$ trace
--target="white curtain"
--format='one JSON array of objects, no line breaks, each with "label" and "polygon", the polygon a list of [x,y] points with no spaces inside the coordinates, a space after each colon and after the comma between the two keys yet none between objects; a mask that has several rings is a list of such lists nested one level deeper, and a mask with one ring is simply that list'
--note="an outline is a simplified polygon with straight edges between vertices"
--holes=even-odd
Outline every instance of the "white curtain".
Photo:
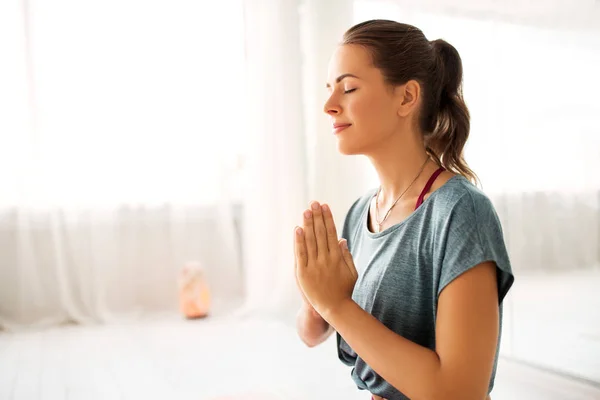
[{"label": "white curtain", "polygon": [[3,122],[2,148],[7,154],[2,165],[0,324],[9,329],[68,321],[85,322],[110,320],[126,314],[175,308],[177,271],[184,262],[198,260],[204,265],[215,296],[225,301],[242,296],[246,299],[239,315],[265,315],[293,319],[300,298],[293,277],[292,229],[311,198],[330,204],[340,227],[349,205],[365,190],[367,164],[338,155],[323,108],[329,56],[352,20],[352,1],[323,2],[294,0],[198,3],[183,1],[170,2],[112,1],[100,3],[61,0],[53,3],[15,1],[3,4],[2,27],[10,32],[1,50],[12,69],[1,73],[13,90],[0,95],[12,118]]},{"label": "white curtain", "polygon": [[189,260],[202,263],[216,302],[241,296],[242,284],[236,214],[240,202],[237,168],[244,151],[244,54],[242,2],[234,0],[206,3],[183,1],[42,1],[9,0],[0,2],[0,326],[7,329],[70,322],[100,322],[142,312],[175,310],[177,302],[177,280],[180,267]]},{"label": "white curtain", "polygon": [[293,271],[293,228],[307,201],[304,127],[302,116],[300,35],[297,0],[285,0],[274,2],[266,0],[245,1],[245,27],[248,95],[247,132],[252,139],[249,143],[243,191],[243,235],[245,304],[240,312],[255,315],[283,316],[298,304],[298,295],[295,285]]},{"label": "white curtain", "polygon": [[301,215],[311,200],[329,203],[340,230],[347,209],[365,189],[369,169],[358,160],[338,155],[330,124],[323,111],[326,94],[325,86],[329,58],[344,32],[352,23],[352,2],[347,0],[313,1],[284,0],[276,1],[246,1],[246,33],[249,94],[250,134],[253,139],[248,156],[246,187],[244,199],[244,266],[246,297],[246,307],[242,310],[249,314],[273,315],[292,322],[301,300],[293,276],[293,227],[302,223]]},{"label": "white curtain", "polygon": [[502,351],[504,355],[565,373],[600,382],[597,361],[600,357],[600,298],[596,295],[600,280],[600,129],[596,121],[600,108],[596,95],[600,90],[600,25],[578,23],[586,10],[555,11],[515,10],[486,3],[454,2],[451,7],[446,2],[384,1],[355,1],[355,22],[373,18],[387,18],[409,23],[421,28],[430,40],[442,38],[454,45],[462,56],[464,71],[464,95],[472,117],[471,136],[466,148],[466,159],[481,179],[483,189],[491,198],[501,219],[516,281],[505,305]]}]

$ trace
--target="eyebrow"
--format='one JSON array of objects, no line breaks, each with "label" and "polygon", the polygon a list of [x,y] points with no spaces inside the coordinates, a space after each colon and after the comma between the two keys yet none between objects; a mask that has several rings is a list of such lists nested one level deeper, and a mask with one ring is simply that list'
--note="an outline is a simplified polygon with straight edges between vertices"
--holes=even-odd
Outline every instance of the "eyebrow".
[{"label": "eyebrow", "polygon": [[[341,82],[344,79],[348,77],[359,79],[361,79],[354,75],[349,73],[346,73],[341,75],[336,78],[336,84]],[[326,83],[326,88],[327,88],[331,87],[329,83]]]}]

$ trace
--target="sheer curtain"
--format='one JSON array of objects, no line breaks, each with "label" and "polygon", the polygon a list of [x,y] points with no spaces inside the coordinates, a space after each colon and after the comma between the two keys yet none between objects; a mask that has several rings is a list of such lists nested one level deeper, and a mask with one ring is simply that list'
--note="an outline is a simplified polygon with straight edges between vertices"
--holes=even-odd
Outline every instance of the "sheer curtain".
[{"label": "sheer curtain", "polygon": [[293,319],[300,299],[293,277],[293,228],[311,198],[331,204],[339,225],[352,201],[364,191],[360,161],[340,157],[323,110],[328,58],[352,19],[352,1],[330,2],[287,0],[277,1],[173,2],[109,1],[104,3],[59,1],[49,5],[40,1],[3,3],[2,27],[8,34],[1,50],[11,69],[3,70],[0,77],[12,86],[0,95],[0,99],[11,118],[2,120],[2,166],[0,288],[0,325],[8,329],[73,321],[80,322],[108,321],[132,313],[175,308],[177,270],[187,260],[198,260],[204,265],[215,296],[224,302],[242,296],[245,301],[238,315],[264,315]]},{"label": "sheer curtain", "polygon": [[244,217],[243,221],[244,306],[240,311],[241,315],[256,315],[285,318],[293,315],[292,311],[300,304],[293,273],[293,229],[307,202],[306,152],[304,134],[301,76],[300,32],[297,0],[285,0],[274,2],[266,0],[245,1],[245,26],[248,98],[247,133],[252,140],[247,143],[248,149],[243,184],[243,199]]},{"label": "sheer curtain", "polygon": [[239,202],[238,165],[243,153],[245,84],[243,26],[243,3],[235,0],[206,3],[183,1],[37,1],[11,0],[0,4],[0,143],[0,326],[9,329],[67,322],[98,322],[147,311],[172,310],[176,307],[178,270],[187,260],[202,263],[217,302],[242,295],[242,276],[234,205]]},{"label": "sheer curtain", "polygon": [[340,41],[343,33],[352,23],[353,9],[351,1],[284,0],[275,2],[264,0],[246,2],[246,32],[249,97],[249,134],[253,139],[249,146],[244,195],[244,267],[246,303],[242,311],[248,315],[269,315],[293,322],[300,300],[293,273],[293,227],[302,223],[301,214],[311,200],[329,203],[340,231],[345,214],[352,203],[367,188],[369,169],[363,160],[339,155],[329,121],[323,111],[326,94],[325,86],[329,59],[335,47]]},{"label": "sheer curtain", "polygon": [[[355,1],[355,22],[373,18],[387,18],[409,23],[421,28],[430,40],[444,38],[457,48],[463,60],[465,98],[472,115],[471,136],[466,148],[467,161],[480,177],[483,189],[493,201],[500,217],[516,277],[514,289],[506,301],[502,351],[505,355],[572,375],[600,382],[596,360],[600,359],[600,301],[596,294],[600,279],[600,156],[600,129],[595,121],[600,109],[596,94],[600,89],[600,32],[597,23],[584,25],[568,19],[583,14],[584,10],[552,15],[542,19],[515,11],[500,13],[498,9],[480,10],[494,5],[483,3],[478,6],[458,2],[451,7],[436,7],[415,2]],[[550,17],[556,20],[555,26],[546,23]]]}]

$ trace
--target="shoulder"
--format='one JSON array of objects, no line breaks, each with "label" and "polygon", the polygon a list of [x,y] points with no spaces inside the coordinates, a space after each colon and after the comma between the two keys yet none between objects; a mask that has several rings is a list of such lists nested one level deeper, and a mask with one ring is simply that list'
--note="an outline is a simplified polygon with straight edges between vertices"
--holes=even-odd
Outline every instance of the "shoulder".
[{"label": "shoulder", "polygon": [[345,223],[350,224],[354,222],[359,220],[364,213],[365,209],[369,207],[371,199],[376,195],[377,189],[371,189],[363,195],[354,201],[348,210],[345,217]]},{"label": "shoulder", "polygon": [[439,206],[442,211],[438,212],[437,224],[434,229],[440,237],[439,243],[443,252],[455,252],[457,256],[469,258],[478,252],[487,256],[493,253],[502,257],[494,257],[489,259],[501,259],[502,263],[508,265],[507,257],[501,222],[491,201],[485,193],[462,176],[452,181],[453,186],[448,188],[439,199]]},{"label": "shoulder", "polygon": [[378,189],[372,189],[354,201],[353,203],[345,214],[342,232],[342,237],[348,240],[349,247],[352,240],[356,233],[361,221],[361,219],[368,208],[371,200]]},{"label": "shoulder", "polygon": [[447,284],[464,272],[486,261],[493,261],[498,268],[498,285],[500,302],[504,297],[514,281],[510,261],[504,239],[500,220],[490,199],[485,193],[463,177],[453,178],[451,190],[446,190],[440,198],[441,207],[448,207],[438,221],[440,225],[436,227],[439,236],[435,250],[440,258],[441,275],[438,290],[438,295]]},{"label": "shoulder", "polygon": [[486,219],[496,214],[493,204],[487,195],[479,188],[462,176],[455,176],[444,185],[440,190],[439,196],[436,197],[434,206],[440,211],[442,216],[446,218],[472,220]]}]

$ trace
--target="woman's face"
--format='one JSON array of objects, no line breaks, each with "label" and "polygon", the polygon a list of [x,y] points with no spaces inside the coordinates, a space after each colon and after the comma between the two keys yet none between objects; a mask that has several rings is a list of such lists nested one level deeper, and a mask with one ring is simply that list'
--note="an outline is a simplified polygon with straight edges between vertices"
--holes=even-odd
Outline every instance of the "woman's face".
[{"label": "woman's face", "polygon": [[380,70],[373,66],[370,56],[364,48],[356,45],[342,45],[336,49],[329,63],[327,86],[329,96],[324,106],[324,111],[331,117],[332,129],[338,140],[338,149],[343,154],[368,154],[385,144],[387,138],[391,137],[401,125],[401,119],[398,114],[399,98],[395,93],[385,82]]}]

